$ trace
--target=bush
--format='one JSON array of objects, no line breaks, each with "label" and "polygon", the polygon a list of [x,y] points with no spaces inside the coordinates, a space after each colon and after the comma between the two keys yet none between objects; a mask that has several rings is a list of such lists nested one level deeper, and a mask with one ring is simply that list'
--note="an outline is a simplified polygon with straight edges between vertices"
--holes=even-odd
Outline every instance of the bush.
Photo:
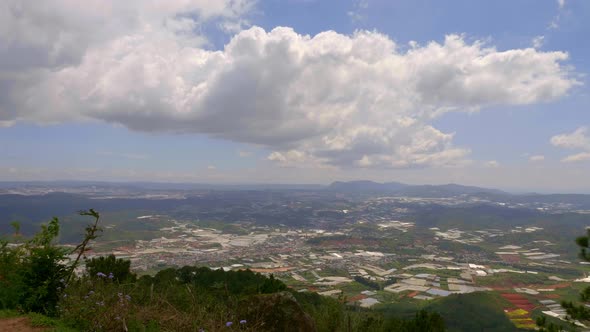
[{"label": "bush", "polygon": [[94,331],[101,330],[111,331],[120,330],[125,330],[126,325],[129,320],[129,314],[132,302],[128,287],[124,287],[106,274],[100,273],[98,277],[94,278],[85,277],[80,279],[75,280],[69,285],[60,302],[60,317],[70,326],[85,330],[90,330]]},{"label": "bush", "polygon": [[89,276],[97,278],[98,273],[104,273],[113,276],[113,281],[120,282],[134,282],[136,279],[136,275],[130,271],[130,260],[117,259],[113,254],[105,257],[104,256],[90,259],[86,261],[86,271]]},{"label": "bush", "polygon": [[22,285],[20,306],[25,311],[42,313],[51,316],[55,316],[56,312],[56,306],[64,286],[68,271],[67,267],[62,263],[66,256],[65,250],[55,247],[49,246],[47,247],[35,248],[31,249],[30,253],[23,263],[22,270]]},{"label": "bush", "polygon": [[59,300],[59,296],[64,286],[64,281],[68,274],[68,268],[64,262],[68,251],[55,245],[55,240],[59,233],[59,221],[55,218],[46,225],[42,225],[41,231],[32,239],[21,245],[10,247],[5,241],[0,248],[0,296],[0,304],[3,309],[17,309],[29,312],[37,312],[52,316],[56,314],[56,306]]},{"label": "bush", "polygon": [[22,256],[20,248],[13,248],[9,247],[7,242],[0,243],[0,309],[14,309],[18,307],[21,297],[21,293],[24,288],[22,284],[22,264],[21,262]]}]

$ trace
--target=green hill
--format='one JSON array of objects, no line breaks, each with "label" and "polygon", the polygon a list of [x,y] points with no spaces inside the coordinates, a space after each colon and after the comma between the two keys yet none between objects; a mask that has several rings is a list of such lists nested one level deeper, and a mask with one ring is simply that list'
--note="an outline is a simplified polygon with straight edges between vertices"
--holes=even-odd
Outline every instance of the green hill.
[{"label": "green hill", "polygon": [[498,294],[489,292],[476,292],[476,293],[452,295],[433,302],[425,308],[426,310],[436,312],[443,316],[448,331],[479,331],[483,332],[500,331],[519,331],[508,318],[503,310],[508,304]]}]

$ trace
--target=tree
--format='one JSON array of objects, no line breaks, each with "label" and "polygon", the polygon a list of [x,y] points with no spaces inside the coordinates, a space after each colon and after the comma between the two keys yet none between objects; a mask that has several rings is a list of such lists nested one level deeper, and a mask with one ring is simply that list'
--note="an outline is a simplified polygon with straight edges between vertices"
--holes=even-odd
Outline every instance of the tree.
[{"label": "tree", "polygon": [[95,218],[94,223],[87,226],[85,235],[84,239],[71,253],[73,254],[77,252],[78,254],[76,258],[70,267],[70,271],[67,278],[67,283],[71,279],[78,264],[81,257],[89,250],[88,245],[90,241],[96,239],[98,236],[98,232],[103,231],[98,226],[100,218],[100,214],[93,209],[89,209],[88,211],[80,211],[79,214],[83,216],[90,216]]},{"label": "tree", "polygon": [[20,236],[20,229],[21,227],[20,222],[16,221],[14,221],[9,224],[14,228],[15,232],[14,236],[16,237]]},{"label": "tree", "polygon": [[[83,242],[71,253],[79,252],[77,259],[71,264],[67,263],[68,250],[57,244],[60,228],[58,218],[54,218],[46,224],[41,225],[41,230],[30,239],[25,241],[21,245],[11,246],[5,241],[0,241],[0,308],[22,310],[28,312],[37,312],[51,316],[57,315],[57,304],[61,296],[65,295],[64,290],[78,263],[79,259],[86,250],[89,242],[96,237],[97,227],[99,216],[93,209],[81,212],[82,215],[89,215],[95,217],[95,222],[87,227],[87,232]],[[17,223],[12,223],[18,234],[21,226]]]},{"label": "tree", "polygon": [[552,323],[547,323],[547,321],[546,316],[541,316],[536,318],[536,324],[539,328],[539,332],[558,332],[562,331],[562,328]]},{"label": "tree", "polygon": [[55,217],[49,222],[41,227],[41,231],[20,247],[14,248],[11,255],[14,260],[12,262],[13,268],[17,271],[18,277],[9,282],[9,287],[16,287],[19,295],[18,307],[23,310],[43,313],[49,315],[56,315],[56,308],[68,270],[65,263],[67,251],[55,244],[59,233],[59,220]]},{"label": "tree", "polygon": [[99,273],[103,273],[108,275],[112,275],[112,280],[119,282],[132,282],[136,280],[136,275],[130,271],[130,266],[131,262],[129,260],[117,259],[112,253],[111,255],[94,258],[91,259],[86,262],[86,271],[91,277],[95,277]]},{"label": "tree", "polygon": [[[568,317],[573,320],[577,320],[586,322],[590,322],[590,309],[586,306],[590,301],[590,287],[586,287],[580,294],[580,301],[583,304],[577,304],[572,301],[563,301],[561,304],[566,310]],[[580,247],[580,251],[579,255],[582,260],[590,261],[590,228],[587,228],[587,232],[585,236],[578,237],[575,242]]]}]

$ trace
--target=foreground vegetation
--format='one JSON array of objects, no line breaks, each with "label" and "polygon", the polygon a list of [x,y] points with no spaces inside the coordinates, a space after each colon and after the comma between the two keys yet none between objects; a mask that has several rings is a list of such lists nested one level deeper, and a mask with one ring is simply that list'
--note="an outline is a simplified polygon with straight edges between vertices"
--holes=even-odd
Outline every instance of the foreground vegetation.
[{"label": "foreground vegetation", "polygon": [[[59,233],[59,221],[55,218],[41,228],[40,232],[30,239],[22,239],[16,223],[12,241],[3,240],[0,245],[0,317],[26,314],[34,325],[51,327],[59,331],[75,330],[92,331],[355,331],[444,331],[444,321],[440,315],[420,310],[413,318],[403,319],[388,316],[378,312],[347,306],[344,299],[332,299],[313,293],[300,293],[289,290],[283,282],[248,270],[228,272],[201,267],[170,268],[159,272],[155,275],[138,278],[129,270],[130,262],[110,256],[85,260],[85,255],[101,230],[98,226],[100,215],[92,209],[80,214],[94,218],[80,244],[72,252],[56,244]],[[84,260],[85,270],[78,270]]]}]

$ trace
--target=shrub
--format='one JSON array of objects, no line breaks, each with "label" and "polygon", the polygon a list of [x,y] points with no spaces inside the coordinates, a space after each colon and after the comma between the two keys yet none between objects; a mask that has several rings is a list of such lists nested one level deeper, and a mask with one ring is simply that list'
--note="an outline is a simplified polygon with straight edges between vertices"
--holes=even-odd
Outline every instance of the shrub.
[{"label": "shrub", "polygon": [[121,285],[112,278],[106,273],[99,272],[96,278],[86,277],[72,281],[68,287],[67,291],[63,293],[60,303],[60,317],[70,326],[85,330],[104,330],[108,331],[121,330],[127,330],[126,326],[129,319],[129,315],[132,302],[132,298],[129,293],[129,288]]},{"label": "shrub", "polygon": [[108,271],[108,273],[113,275],[113,281],[120,282],[132,282],[136,280],[136,275],[130,271],[130,260],[118,259],[112,254],[108,256],[97,257],[86,261],[86,270],[87,274],[91,277],[96,277],[99,272],[103,273]]},{"label": "shrub", "polygon": [[29,312],[29,311],[52,315],[56,314],[55,308],[59,300],[59,295],[64,286],[64,279],[68,273],[68,269],[64,262],[68,251],[55,245],[55,241],[59,233],[59,220],[55,217],[47,225],[42,225],[41,230],[35,237],[21,245],[10,247],[5,241],[0,248],[0,305],[5,309],[18,309]]}]

